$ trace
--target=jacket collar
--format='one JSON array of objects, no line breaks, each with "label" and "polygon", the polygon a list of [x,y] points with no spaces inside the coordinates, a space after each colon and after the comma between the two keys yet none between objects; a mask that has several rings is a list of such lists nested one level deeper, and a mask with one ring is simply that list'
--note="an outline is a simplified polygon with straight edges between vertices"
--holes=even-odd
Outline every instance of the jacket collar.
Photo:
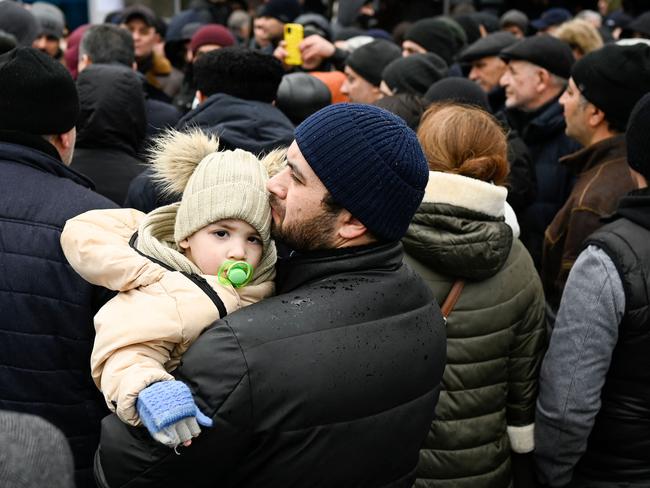
[{"label": "jacket collar", "polygon": [[589,170],[605,162],[617,159],[625,159],[627,156],[627,152],[624,133],[600,141],[587,147],[581,149],[560,159],[560,162],[570,167],[577,173],[581,173]]},{"label": "jacket collar", "polygon": [[563,108],[558,102],[559,96],[532,112],[526,112],[516,109],[507,110],[507,117],[510,124],[522,137],[526,142],[531,143],[541,140],[553,135],[559,131],[563,131],[565,127],[565,121],[563,115]]},{"label": "jacket collar", "polygon": [[429,178],[422,203],[439,203],[461,207],[496,218],[503,217],[507,193],[506,188],[498,186],[476,179],[455,174],[436,171],[429,171]]},{"label": "jacket collar", "polygon": [[277,269],[277,294],[287,293],[303,285],[335,276],[341,274],[357,271],[383,269],[396,269],[402,264],[403,250],[401,243],[397,242],[388,243],[304,253],[292,253],[290,257],[278,260]]},{"label": "jacket collar", "polygon": [[1,158],[7,160],[32,167],[40,171],[46,172],[60,177],[69,179],[81,185],[90,189],[94,189],[93,182],[83,175],[64,165],[61,160],[60,156],[54,147],[40,136],[21,132],[11,131],[0,131],[0,152]]},{"label": "jacket collar", "polygon": [[630,192],[620,200],[618,209],[612,220],[618,217],[623,217],[649,230],[650,230],[650,188],[645,188]]}]

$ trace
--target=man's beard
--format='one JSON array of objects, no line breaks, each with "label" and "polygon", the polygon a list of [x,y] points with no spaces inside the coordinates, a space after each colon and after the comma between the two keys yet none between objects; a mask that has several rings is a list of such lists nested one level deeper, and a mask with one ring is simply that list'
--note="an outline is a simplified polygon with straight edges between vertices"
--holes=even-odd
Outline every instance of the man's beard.
[{"label": "man's beard", "polygon": [[333,243],[335,223],[339,212],[328,212],[327,209],[323,209],[323,213],[320,215],[301,222],[297,222],[289,225],[277,224],[273,223],[272,230],[272,236],[277,240],[282,242],[291,249],[300,252],[304,252],[331,249],[335,247]]}]

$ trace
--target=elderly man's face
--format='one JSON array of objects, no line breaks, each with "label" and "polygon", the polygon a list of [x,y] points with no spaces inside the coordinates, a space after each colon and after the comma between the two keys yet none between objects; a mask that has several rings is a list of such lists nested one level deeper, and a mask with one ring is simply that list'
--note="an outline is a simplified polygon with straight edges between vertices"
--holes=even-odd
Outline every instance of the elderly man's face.
[{"label": "elderly man's face", "polygon": [[523,110],[531,110],[536,106],[539,96],[538,89],[540,82],[540,68],[526,61],[515,60],[511,60],[508,64],[507,68],[500,80],[501,86],[505,87],[506,99],[506,108],[517,108]]},{"label": "elderly man's face", "polygon": [[506,70],[507,66],[503,60],[496,56],[489,56],[473,61],[472,63],[472,67],[468,75],[469,79],[477,83],[485,92],[489,92],[499,86],[499,80]]},{"label": "elderly man's face", "polygon": [[308,164],[294,140],[287,153],[287,167],[268,181],[267,186],[269,191],[273,222],[273,236],[295,250],[304,251],[333,248],[336,231],[338,212],[331,211],[324,202],[325,197],[329,194],[326,188]]},{"label": "elderly man's face", "polygon": [[139,18],[133,18],[124,26],[131,32],[133,39],[136,58],[143,58],[151,55],[158,38],[155,28],[149,25]]}]

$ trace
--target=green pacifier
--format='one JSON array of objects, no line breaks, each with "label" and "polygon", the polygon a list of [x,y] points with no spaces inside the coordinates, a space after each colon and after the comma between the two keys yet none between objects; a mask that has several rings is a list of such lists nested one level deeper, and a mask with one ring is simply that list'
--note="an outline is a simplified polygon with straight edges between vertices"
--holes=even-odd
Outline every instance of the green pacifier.
[{"label": "green pacifier", "polygon": [[220,283],[225,284],[229,284],[236,288],[243,287],[249,283],[253,276],[253,266],[244,261],[230,261],[230,260],[223,263],[218,272],[218,278]]}]

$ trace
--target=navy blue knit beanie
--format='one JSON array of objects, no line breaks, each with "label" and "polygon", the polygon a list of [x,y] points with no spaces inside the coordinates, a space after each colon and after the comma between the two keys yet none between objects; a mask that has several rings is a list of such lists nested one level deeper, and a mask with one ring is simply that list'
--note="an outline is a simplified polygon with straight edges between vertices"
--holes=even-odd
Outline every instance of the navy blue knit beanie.
[{"label": "navy blue knit beanie", "polygon": [[380,240],[395,241],[403,237],[415,212],[421,203],[428,180],[428,165],[415,133],[398,117],[376,106],[357,104],[333,104],[312,115],[295,129],[296,142],[303,156],[331,194],[334,200],[348,210],[357,218]]}]

